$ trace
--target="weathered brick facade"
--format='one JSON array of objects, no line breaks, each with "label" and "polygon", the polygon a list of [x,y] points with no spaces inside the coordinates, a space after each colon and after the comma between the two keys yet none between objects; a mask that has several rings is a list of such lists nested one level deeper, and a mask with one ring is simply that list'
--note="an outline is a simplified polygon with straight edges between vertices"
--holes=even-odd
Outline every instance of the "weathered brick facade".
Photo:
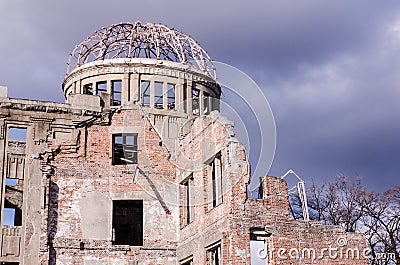
[{"label": "weathered brick facade", "polygon": [[[248,198],[247,185],[250,179],[249,168],[244,146],[235,138],[233,124],[219,113],[220,88],[210,76],[177,63],[153,59],[141,60],[131,58],[127,60],[114,59],[80,66],[66,77],[63,88],[66,98],[65,104],[0,97],[0,154],[2,161],[2,229],[0,262],[7,264],[150,264],[250,264],[255,255],[265,255],[264,264],[368,264],[362,254],[365,244],[363,236],[358,234],[346,234],[342,228],[327,226],[314,222],[293,221],[290,217],[287,185],[281,178],[262,177],[260,199]],[[22,213],[22,218],[14,215],[14,223],[6,224],[5,208],[11,208]],[[19,128],[27,132],[24,139],[12,139],[11,128]],[[121,100],[116,103],[113,85],[121,84]],[[358,249],[361,257],[347,257],[348,249]],[[148,85],[150,107],[146,105],[143,82]],[[173,88],[173,97],[157,96],[157,87],[167,94]],[[264,251],[251,248],[251,241],[264,245]],[[117,157],[126,163],[115,163]],[[107,88],[100,93],[100,84]],[[93,95],[88,95],[89,88],[94,90]],[[123,143],[117,142],[116,137],[123,139]]]}]

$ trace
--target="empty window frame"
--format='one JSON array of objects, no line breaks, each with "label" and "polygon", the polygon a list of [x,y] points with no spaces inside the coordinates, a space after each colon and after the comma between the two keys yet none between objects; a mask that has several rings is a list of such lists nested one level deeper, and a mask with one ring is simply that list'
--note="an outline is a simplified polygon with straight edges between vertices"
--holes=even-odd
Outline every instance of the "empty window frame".
[{"label": "empty window frame", "polygon": [[167,86],[167,103],[168,109],[172,110],[175,109],[175,84],[172,84],[168,83]]},{"label": "empty window frame", "polygon": [[22,187],[16,182],[11,183],[17,185],[9,185],[9,183],[6,183],[4,200],[3,219],[3,225],[10,226],[22,226],[22,214],[23,194]]},{"label": "empty window frame", "polygon": [[183,85],[183,107],[184,113],[187,113],[187,109],[188,99],[187,86],[188,88],[187,84],[186,79]]},{"label": "empty window frame", "polygon": [[270,255],[268,247],[269,247],[269,238],[271,234],[267,234],[263,228],[251,228],[250,231],[250,250],[251,264],[270,264]]},{"label": "empty window frame", "polygon": [[91,83],[83,85],[83,94],[86,94],[93,95],[93,85],[94,84]]},{"label": "empty window frame", "polygon": [[100,96],[102,92],[103,93],[107,93],[107,81],[101,81],[96,83],[96,95]]},{"label": "empty window frame", "polygon": [[136,164],[138,155],[137,156],[138,151],[137,146],[137,134],[114,134],[112,137],[113,144],[112,149],[113,147],[113,165],[130,164]]},{"label": "empty window frame", "polygon": [[112,228],[112,237],[113,245],[119,245],[142,246],[143,244],[143,201],[139,200],[114,200],[113,203]]},{"label": "empty window frame", "polygon": [[8,142],[7,145],[7,153],[11,154],[16,155],[24,156],[26,152],[26,144],[27,128],[11,127],[8,128],[7,137]]},{"label": "empty window frame", "polygon": [[191,174],[186,180],[181,183],[181,197],[182,195],[181,201],[183,205],[182,204],[181,217],[183,218],[182,223],[181,225],[184,226],[194,221],[194,204],[193,183],[193,174]]},{"label": "empty window frame", "polygon": [[15,208],[12,208],[4,206],[3,213],[3,226],[14,226],[15,220]]},{"label": "empty window frame", "polygon": [[6,185],[9,186],[17,186],[18,184],[18,179],[16,178],[6,178]]},{"label": "empty window frame", "polygon": [[193,261],[193,257],[189,257],[191,258],[188,258],[180,262],[181,265],[193,265],[194,264]]},{"label": "empty window frame", "polygon": [[163,87],[163,83],[161,82],[154,82],[154,107],[159,109],[163,109],[163,94],[164,96]]},{"label": "empty window frame", "polygon": [[218,265],[222,264],[221,259],[221,247],[220,243],[219,243],[212,246],[207,249],[207,264],[212,265]]},{"label": "empty window frame", "polygon": [[[3,221],[3,225],[12,226],[22,226],[22,205],[19,205],[13,204],[13,200],[9,200],[9,196],[13,196],[7,194],[5,200],[4,208],[3,212],[4,216]],[[22,204],[22,192],[18,189],[17,188],[8,186],[7,188],[6,186],[6,192],[9,193],[19,193],[21,194],[16,194],[16,198],[17,196],[21,201],[20,203]],[[17,199],[12,198],[15,200]]]},{"label": "empty window frame", "polygon": [[148,81],[142,80],[140,84],[140,97],[142,106],[149,107],[150,107],[150,81]]},{"label": "empty window frame", "polygon": [[222,164],[221,155],[222,154],[218,153],[211,162],[208,167],[208,180],[209,186],[208,184],[209,189],[208,193],[210,202],[209,203],[210,207],[208,208],[212,208],[217,206],[222,203],[223,199],[222,192]]},{"label": "empty window frame", "polygon": [[13,127],[9,127],[8,132],[8,140],[22,142],[26,142],[27,128]]},{"label": "empty window frame", "polygon": [[203,92],[203,114],[206,115],[210,113],[211,111],[211,107],[210,96],[207,92]]},{"label": "empty window frame", "polygon": [[[200,90],[193,87],[192,90],[192,111],[193,115],[198,116],[200,115]],[[193,84],[195,84],[194,82]]]},{"label": "empty window frame", "polygon": [[112,80],[111,83],[111,105],[114,106],[119,106],[121,105],[122,93],[122,81],[120,80]]}]

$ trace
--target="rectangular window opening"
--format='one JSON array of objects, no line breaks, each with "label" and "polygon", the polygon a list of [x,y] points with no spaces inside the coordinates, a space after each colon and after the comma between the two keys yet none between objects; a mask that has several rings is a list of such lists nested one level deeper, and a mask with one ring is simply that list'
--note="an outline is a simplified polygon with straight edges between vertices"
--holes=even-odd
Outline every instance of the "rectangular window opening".
[{"label": "rectangular window opening", "polygon": [[175,109],[175,84],[167,84],[167,101],[168,109],[172,110]]},{"label": "rectangular window opening", "polygon": [[24,156],[26,152],[26,146],[27,128],[11,127],[8,128],[7,136],[8,140],[7,145],[7,153],[15,155],[19,155]]},{"label": "rectangular window opening", "polygon": [[181,201],[182,205],[181,212],[181,217],[183,221],[181,225],[184,226],[194,221],[194,203],[193,182],[193,174],[191,174],[186,180],[181,183],[181,197],[182,195]]},{"label": "rectangular window opening", "polygon": [[113,203],[112,231],[112,237],[113,245],[119,245],[142,246],[143,244],[143,201],[135,200],[114,200]]},{"label": "rectangular window opening", "polygon": [[6,185],[9,186],[17,186],[18,184],[18,179],[14,178],[6,178]]},{"label": "rectangular window opening", "polygon": [[189,258],[188,258],[180,262],[181,265],[193,265],[194,263],[193,262],[193,258],[191,257]]},{"label": "rectangular window opening", "polygon": [[107,93],[107,82],[105,81],[100,81],[102,82],[97,82],[96,85],[96,95],[100,96],[102,92],[103,93]]},{"label": "rectangular window opening", "polygon": [[203,114],[206,115],[210,113],[211,112],[210,103],[210,97],[208,93],[206,92],[204,92],[203,95],[203,105],[204,109],[203,110]]},{"label": "rectangular window opening", "polygon": [[163,109],[163,83],[161,82],[155,82],[154,85],[154,107],[159,109]]},{"label": "rectangular window opening", "polygon": [[150,81],[141,80],[140,90],[140,94],[141,102],[142,106],[146,107],[150,107]]},{"label": "rectangular window opening", "polygon": [[187,101],[188,97],[187,88],[187,84],[186,79],[183,85],[183,107],[184,113],[187,113]]},{"label": "rectangular window opening", "polygon": [[198,116],[200,115],[200,90],[195,88],[192,88],[192,111],[193,115]]},{"label": "rectangular window opening", "polygon": [[22,210],[16,207],[11,208],[5,207],[4,209],[4,213],[3,226],[22,226]]},{"label": "rectangular window opening", "polygon": [[222,264],[221,259],[221,245],[219,244],[213,246],[208,249],[207,250],[207,260],[208,260],[207,264],[212,265],[218,265]]},{"label": "rectangular window opening", "polygon": [[114,134],[113,137],[113,165],[132,164],[137,164],[138,151],[137,142],[137,134]]},{"label": "rectangular window opening", "polygon": [[219,99],[216,97],[210,96],[210,109],[211,111],[216,110],[220,109],[219,108]]},{"label": "rectangular window opening", "polygon": [[270,234],[267,234],[263,228],[254,228],[250,229],[250,249],[251,265],[265,264],[269,264],[270,263],[269,256],[269,248],[268,250],[269,238]]},{"label": "rectangular window opening", "polygon": [[211,208],[215,207],[222,203],[223,199],[222,192],[222,168],[221,153],[217,154],[213,160],[209,165],[208,170],[208,180],[210,184],[211,185],[207,185],[212,189],[209,192],[210,196],[209,197],[211,201],[210,205],[210,209]]},{"label": "rectangular window opening", "polygon": [[22,142],[26,142],[27,129],[25,128],[14,127],[10,127],[8,130],[8,140]]},{"label": "rectangular window opening", "polygon": [[3,221],[3,226],[14,226],[15,214],[15,208],[12,208],[4,207],[4,211],[3,212],[4,216]]},{"label": "rectangular window opening", "polygon": [[83,85],[83,94],[86,94],[93,95],[93,85],[94,84],[91,83]]},{"label": "rectangular window opening", "polygon": [[111,105],[114,106],[119,106],[121,105],[122,93],[122,81],[120,80],[112,80],[111,83]]}]

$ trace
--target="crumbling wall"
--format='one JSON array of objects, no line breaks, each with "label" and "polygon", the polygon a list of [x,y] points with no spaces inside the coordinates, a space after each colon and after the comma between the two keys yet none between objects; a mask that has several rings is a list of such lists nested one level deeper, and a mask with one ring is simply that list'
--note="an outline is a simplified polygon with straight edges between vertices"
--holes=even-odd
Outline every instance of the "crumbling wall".
[{"label": "crumbling wall", "polygon": [[[262,199],[247,198],[246,188],[249,181],[248,166],[244,147],[234,137],[232,124],[217,113],[213,113],[208,117],[201,117],[194,120],[181,142],[181,156],[187,159],[186,164],[181,163],[185,168],[178,171],[178,182],[185,178],[189,170],[193,172],[195,186],[195,221],[180,227],[177,254],[178,260],[193,259],[193,264],[209,264],[208,250],[210,246],[216,243],[221,246],[220,264],[250,264],[253,255],[261,255],[267,264],[367,264],[367,260],[363,255],[365,240],[362,234],[346,234],[341,227],[323,225],[317,222],[308,222],[291,220],[289,207],[287,183],[283,180],[273,177],[262,177],[261,182]],[[207,182],[207,171],[203,168],[192,168],[194,163],[205,165],[209,162],[209,157],[220,151],[223,162],[223,203],[210,209],[207,195],[210,188]],[[258,252],[250,247],[250,237],[260,238],[266,247],[265,251]]]},{"label": "crumbling wall", "polygon": [[[39,264],[41,260],[48,260],[48,235],[47,231],[48,225],[48,200],[47,196],[49,188],[46,171],[51,171],[44,157],[48,156],[47,147],[47,139],[51,134],[60,142],[59,133],[70,134],[74,127],[73,122],[79,123],[89,118],[100,114],[94,112],[88,113],[84,110],[72,109],[70,105],[50,102],[16,99],[1,97],[0,102],[0,147],[2,151],[0,155],[1,160],[5,162],[1,168],[1,174],[5,177],[2,182],[2,199],[7,207],[9,203],[19,208],[24,217],[15,219],[21,220],[22,224],[14,222],[14,226],[7,227],[3,226],[1,230],[1,253],[0,262],[18,262],[22,264]],[[26,142],[20,142],[8,138],[9,128],[26,128]],[[17,182],[11,186],[6,186],[5,178]]]},{"label": "crumbling wall", "polygon": [[[83,124],[77,130],[76,149],[72,144],[50,145],[53,151],[57,153],[51,161],[51,165],[54,169],[54,174],[51,178],[53,187],[50,193],[52,228],[51,244],[54,251],[51,264],[87,264],[134,264],[144,262],[151,264],[161,260],[163,264],[175,264],[175,250],[177,242],[177,226],[178,218],[176,189],[173,184],[175,177],[175,166],[168,161],[169,154],[160,144],[161,140],[151,124],[134,105],[114,113],[109,123],[95,124]],[[143,200],[143,246],[132,247],[125,245],[113,245],[111,228],[112,222],[112,200]],[[112,165],[112,135],[118,133],[136,133],[138,137],[138,164]]]},{"label": "crumbling wall", "polygon": [[[209,264],[209,251],[220,245],[220,264],[249,264],[253,253],[250,249],[250,239],[254,230],[268,245],[268,257],[271,264],[360,264],[367,264],[365,259],[347,255],[361,255],[365,244],[363,236],[358,234],[346,234],[341,227],[325,226],[318,223],[290,220],[287,185],[283,180],[272,177],[263,178],[261,184],[263,195],[261,199],[247,198],[246,188],[249,180],[249,169],[244,146],[238,142],[233,133],[233,124],[216,112],[192,120],[183,127],[176,142],[160,138],[160,128],[156,129],[151,123],[164,125],[161,115],[146,114],[134,104],[115,109],[113,113],[76,110],[69,105],[18,100],[13,101],[7,98],[0,101],[0,138],[4,139],[4,128],[11,124],[27,127],[27,139],[26,146],[11,145],[10,150],[20,155],[22,148],[26,149],[24,172],[23,190],[22,208],[25,213],[22,226],[18,228],[2,229],[2,250],[9,255],[4,261],[18,261],[25,264],[172,264],[192,257],[195,264]],[[143,200],[144,236],[143,246],[112,245],[112,200]],[[138,137],[138,164],[112,166],[112,134],[136,133]],[[222,203],[217,205],[210,203],[212,184],[209,178],[210,162],[220,155],[222,164]],[[182,203],[180,193],[180,185],[191,173],[193,177],[194,220],[190,223],[184,223]],[[8,192],[8,199],[19,205],[21,201],[17,191]],[[301,258],[295,256],[314,249],[316,256]],[[1,149],[6,150],[5,141],[0,141]],[[5,162],[6,158],[4,151],[0,156]],[[10,172],[19,171],[10,166]],[[166,143],[175,145],[171,148]]]},{"label": "crumbling wall", "polygon": [[[273,264],[339,264],[343,265],[348,264],[368,264],[367,259],[364,252],[366,247],[364,234],[346,233],[342,227],[338,226],[327,226],[317,222],[309,222],[293,220],[290,218],[287,185],[282,179],[268,176],[261,179],[262,195],[262,199],[247,199],[241,211],[234,213],[231,217],[232,220],[229,235],[232,253],[242,253],[232,257],[228,260],[229,264],[250,264],[250,255],[262,255]],[[265,242],[267,251],[255,252],[250,250],[250,235],[252,229],[257,229],[262,232],[265,237]],[[247,263],[242,263],[238,260],[243,259],[244,253],[247,258]]]},{"label": "crumbling wall", "polygon": [[[182,227],[179,231],[179,242],[177,252],[177,256],[178,260],[183,260],[192,257],[194,264],[209,264],[208,249],[213,246],[217,245],[221,245],[221,257],[220,264],[229,264],[228,257],[231,255],[227,238],[228,233],[227,229],[230,221],[228,217],[233,212],[231,200],[246,200],[246,194],[245,189],[248,176],[248,165],[245,154],[244,147],[240,144],[234,136],[232,122],[228,121],[217,112],[212,112],[209,116],[201,117],[193,120],[190,125],[180,143],[181,148],[177,160],[179,164],[177,184],[179,184],[189,173],[193,174],[194,182],[194,221]],[[214,207],[210,206],[210,192],[213,184],[209,182],[207,166],[216,154],[220,154],[222,162],[222,203]],[[239,191],[237,190],[239,186],[243,188],[239,197],[234,197]]]}]

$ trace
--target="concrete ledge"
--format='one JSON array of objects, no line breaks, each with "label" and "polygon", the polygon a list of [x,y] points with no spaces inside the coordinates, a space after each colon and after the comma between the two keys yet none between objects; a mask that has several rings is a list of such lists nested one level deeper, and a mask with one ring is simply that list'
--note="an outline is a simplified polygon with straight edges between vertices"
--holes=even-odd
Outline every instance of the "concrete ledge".
[{"label": "concrete ledge", "polygon": [[100,97],[95,95],[81,94],[71,94],[70,97],[71,103],[71,107],[77,109],[82,109],[92,111],[100,112],[101,110]]}]

